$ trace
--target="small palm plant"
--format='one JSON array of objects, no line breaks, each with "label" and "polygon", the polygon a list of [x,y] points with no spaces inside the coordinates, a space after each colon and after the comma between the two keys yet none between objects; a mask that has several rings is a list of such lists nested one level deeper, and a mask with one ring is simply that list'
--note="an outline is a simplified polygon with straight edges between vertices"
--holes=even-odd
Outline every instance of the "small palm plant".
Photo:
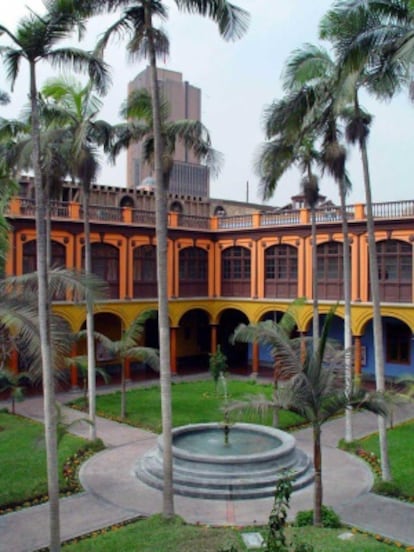
[{"label": "small palm plant", "polygon": [[[155,311],[151,310],[140,314],[123,333],[119,340],[114,340],[98,332],[95,332],[95,340],[102,345],[103,348],[115,358],[119,358],[121,362],[121,411],[120,416],[123,420],[126,416],[126,366],[128,359],[134,359],[145,363],[154,370],[159,371],[159,355],[157,350],[149,347],[141,346],[138,343],[144,334],[146,321],[154,316]],[[78,333],[78,338],[84,338],[86,334],[85,330]]]},{"label": "small palm plant", "polygon": [[339,349],[336,345],[328,341],[327,337],[335,311],[335,306],[327,315],[316,351],[313,347],[311,337],[303,341],[296,339],[290,339],[283,327],[273,323],[272,334],[272,350],[277,356],[280,363],[280,374],[286,380],[283,387],[278,387],[271,402],[264,397],[235,402],[232,409],[238,410],[253,408],[262,411],[276,406],[300,414],[313,428],[313,462],[315,474],[314,495],[314,525],[321,526],[322,495],[322,479],[321,432],[323,424],[336,415],[344,411],[347,406],[351,405],[358,409],[365,409],[383,416],[387,414],[386,401],[381,393],[369,393],[361,389],[355,389],[349,394],[345,391],[343,383],[344,373],[344,351]]},{"label": "small palm plant", "polygon": [[31,375],[27,372],[22,372],[16,373],[6,368],[0,369],[0,393],[7,392],[11,401],[11,410],[12,414],[15,414],[15,403],[23,401],[26,387],[23,383],[31,380]]},{"label": "small palm plant", "polygon": [[[85,405],[88,405],[88,355],[77,355],[79,356],[69,357],[66,360],[66,364],[68,367],[75,366],[77,370],[81,380],[82,384],[83,400]],[[102,377],[105,383],[109,383],[110,377],[105,368],[96,366],[95,369],[95,374]]]}]

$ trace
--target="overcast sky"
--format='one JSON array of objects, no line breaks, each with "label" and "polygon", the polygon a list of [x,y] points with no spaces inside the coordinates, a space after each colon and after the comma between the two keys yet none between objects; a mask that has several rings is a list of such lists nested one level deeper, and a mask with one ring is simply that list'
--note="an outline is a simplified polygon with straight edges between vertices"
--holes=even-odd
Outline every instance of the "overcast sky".
[{"label": "overcast sky", "polygon": [[[219,177],[211,182],[211,196],[245,201],[248,187],[250,201],[259,203],[258,180],[253,168],[256,149],[263,140],[262,117],[264,107],[282,95],[280,77],[284,63],[290,52],[308,42],[316,43],[318,39],[318,23],[331,4],[331,0],[232,0],[251,13],[249,32],[239,41],[227,43],[221,39],[214,24],[199,17],[179,14],[171,1],[165,3],[170,6],[170,19],[164,27],[170,39],[171,49],[169,58],[159,66],[184,73],[183,78],[202,90],[202,120],[211,133],[214,147],[224,154],[225,164]],[[363,98],[364,106],[375,116],[369,143],[372,178],[373,200],[377,202],[413,199],[411,178],[414,173],[414,156],[411,148],[414,108],[404,93],[390,103],[379,103],[369,98]],[[146,66],[145,61],[129,63],[125,53],[124,42],[112,43],[106,59],[113,69],[113,84],[105,99],[101,116],[112,123],[119,121],[119,107],[126,94],[127,83]],[[19,19],[27,13],[28,7],[42,14],[42,0],[12,0],[2,12],[0,20],[13,31]],[[22,64],[11,104],[0,109],[0,114],[7,117],[17,116],[22,105],[26,101],[28,89],[27,67]],[[283,206],[299,189],[300,175],[292,170],[281,179],[271,204]],[[354,186],[348,202],[364,202],[364,195],[358,150],[349,151],[349,171]],[[103,185],[124,186],[126,171],[125,156],[119,158],[116,167],[104,166],[99,180]],[[91,48],[96,37],[108,26],[115,16],[104,16],[90,23],[87,40],[83,44],[83,48]],[[336,187],[328,177],[321,181],[321,193],[338,202]],[[39,86],[47,78],[56,74],[45,64],[39,72]],[[0,88],[8,91],[9,87],[1,69]],[[2,36],[0,43],[7,43]]]}]

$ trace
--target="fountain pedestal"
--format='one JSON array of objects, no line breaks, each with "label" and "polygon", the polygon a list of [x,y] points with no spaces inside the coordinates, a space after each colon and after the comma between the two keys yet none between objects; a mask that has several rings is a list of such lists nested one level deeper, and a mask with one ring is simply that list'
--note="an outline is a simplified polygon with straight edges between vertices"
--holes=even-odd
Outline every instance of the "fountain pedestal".
[{"label": "fountain pedestal", "polygon": [[[291,476],[294,490],[303,487],[313,481],[313,471],[309,457],[302,451],[296,447],[296,440],[292,435],[277,429],[259,425],[238,423],[232,426],[229,433],[229,445],[225,443],[223,429],[220,424],[193,424],[173,429],[173,452],[174,494],[209,499],[236,500],[273,496],[277,480],[286,475]],[[156,448],[148,453],[138,461],[135,471],[138,478],[149,485],[158,489],[163,489],[163,444],[161,435]]]}]

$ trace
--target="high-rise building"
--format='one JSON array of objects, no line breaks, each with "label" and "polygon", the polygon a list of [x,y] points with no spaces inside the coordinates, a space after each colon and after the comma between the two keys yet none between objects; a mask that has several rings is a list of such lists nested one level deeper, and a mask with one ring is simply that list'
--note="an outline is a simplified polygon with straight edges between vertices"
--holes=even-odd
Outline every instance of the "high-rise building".
[{"label": "high-rise building", "polygon": [[[184,81],[181,73],[164,69],[158,69],[158,76],[162,97],[168,101],[170,110],[170,120],[179,120],[186,119],[201,120],[201,90]],[[183,144],[178,144],[175,152],[174,165],[170,180],[170,192],[176,194],[195,197],[205,198],[209,197],[209,172],[207,167],[201,164],[188,148]],[[127,157],[127,186],[131,188],[144,187],[151,183],[152,170],[148,165],[142,162],[142,146],[140,142],[129,147]],[[151,90],[151,82],[150,67],[147,67],[144,71],[137,75],[135,79],[128,84],[128,92],[143,88]]]}]

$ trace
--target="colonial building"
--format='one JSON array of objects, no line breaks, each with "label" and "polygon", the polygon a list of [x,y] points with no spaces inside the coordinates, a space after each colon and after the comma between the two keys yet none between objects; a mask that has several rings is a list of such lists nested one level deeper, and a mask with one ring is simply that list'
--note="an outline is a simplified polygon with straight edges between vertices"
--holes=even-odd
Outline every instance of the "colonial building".
[{"label": "colonial building", "polygon": [[[343,341],[343,241],[339,209],[327,201],[317,209],[317,272],[312,268],[310,215],[300,202],[280,209],[171,193],[169,200],[168,287],[171,336],[171,372],[207,369],[209,355],[219,344],[228,357],[231,368],[243,368],[259,374],[268,368],[270,359],[256,346],[230,345],[229,337],[238,324],[278,318],[296,297],[306,297],[305,305],[300,309],[297,330],[301,334],[311,333],[312,324],[312,279],[317,278],[321,321],[334,303],[339,302],[331,333],[334,338]],[[154,194],[152,188],[131,189],[95,186],[92,194],[90,214],[94,272],[108,282],[109,298],[96,305],[96,329],[113,337],[119,336],[138,314],[151,308],[157,308]],[[414,374],[413,335],[414,329],[413,278],[414,200],[374,205],[376,237],[382,307],[386,376],[391,377],[406,373]],[[349,229],[351,241],[352,305],[352,328],[356,373],[374,375],[372,311],[369,280],[367,230],[364,204],[348,205]],[[82,269],[84,254],[84,238],[79,188],[67,184],[62,193],[62,200],[51,203],[53,265]],[[7,217],[12,225],[6,271],[8,275],[18,275],[34,270],[36,262],[36,235],[30,178],[21,183],[20,196],[12,199]],[[68,322],[75,333],[85,326],[85,305],[61,300],[54,302],[53,309]],[[150,321],[146,329],[146,345],[157,346],[158,340],[156,321]],[[97,352],[98,363],[112,363],[101,350]],[[143,367],[131,366],[130,378]],[[77,373],[72,371],[72,385],[77,384]]]}]

